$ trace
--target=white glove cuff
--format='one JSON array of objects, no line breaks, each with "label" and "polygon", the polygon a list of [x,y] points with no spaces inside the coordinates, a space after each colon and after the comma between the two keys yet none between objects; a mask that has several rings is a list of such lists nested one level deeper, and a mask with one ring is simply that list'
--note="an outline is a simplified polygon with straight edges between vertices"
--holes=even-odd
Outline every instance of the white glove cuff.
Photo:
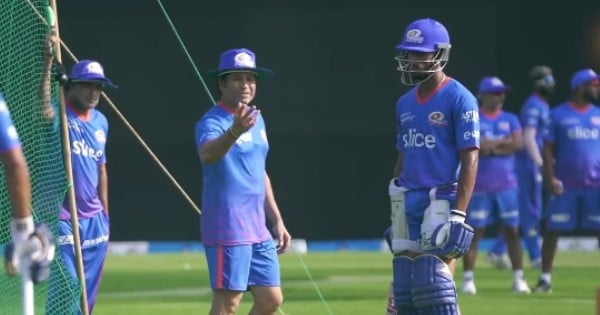
[{"label": "white glove cuff", "polygon": [[33,216],[29,216],[24,218],[13,218],[11,222],[11,235],[12,239],[15,244],[19,244],[27,240],[34,231],[35,226],[34,225]]},{"label": "white glove cuff", "polygon": [[464,223],[466,218],[466,212],[459,210],[454,209],[450,211],[449,221]]}]

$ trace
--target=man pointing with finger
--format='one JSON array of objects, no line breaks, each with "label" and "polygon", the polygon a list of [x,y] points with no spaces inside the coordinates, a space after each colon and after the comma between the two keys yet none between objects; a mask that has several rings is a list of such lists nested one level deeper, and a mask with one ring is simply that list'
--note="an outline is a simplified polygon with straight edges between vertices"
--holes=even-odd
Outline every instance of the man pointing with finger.
[{"label": "man pointing with finger", "polygon": [[195,138],[203,173],[201,236],[205,249],[213,295],[210,315],[235,314],[245,291],[252,291],[254,302],[250,315],[275,315],[283,299],[280,284],[280,274],[277,254],[282,253],[289,247],[291,237],[286,228],[275,200],[270,180],[265,168],[266,159],[269,147],[264,122],[259,110],[251,103],[255,96],[258,78],[273,74],[270,70],[256,67],[255,54],[246,48],[227,50],[221,56],[219,68],[207,73],[207,77],[216,77],[220,98],[216,105],[206,112],[195,127]]}]

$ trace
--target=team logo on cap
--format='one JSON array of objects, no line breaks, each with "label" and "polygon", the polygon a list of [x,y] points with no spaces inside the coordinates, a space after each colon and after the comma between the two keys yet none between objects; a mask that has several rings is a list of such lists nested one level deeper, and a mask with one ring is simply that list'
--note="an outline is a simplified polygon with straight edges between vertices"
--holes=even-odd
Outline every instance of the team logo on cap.
[{"label": "team logo on cap", "polygon": [[93,73],[103,75],[103,69],[101,65],[99,63],[95,62],[91,62],[84,68],[83,73]]},{"label": "team logo on cap", "polygon": [[101,143],[105,143],[106,142],[106,138],[105,134],[103,130],[97,130],[95,133],[95,137],[97,141]]},{"label": "team logo on cap", "polygon": [[421,34],[421,30],[417,29],[412,29],[406,32],[406,41],[408,42],[421,44],[424,40],[423,36]]},{"label": "team logo on cap", "polygon": [[496,77],[494,77],[490,79],[490,83],[492,86],[496,86],[500,87],[503,86],[503,82],[498,78]]},{"label": "team logo on cap", "polygon": [[253,59],[249,54],[245,52],[241,52],[241,53],[236,54],[234,58],[235,64],[238,67],[246,67],[253,68],[255,67],[255,63]]}]

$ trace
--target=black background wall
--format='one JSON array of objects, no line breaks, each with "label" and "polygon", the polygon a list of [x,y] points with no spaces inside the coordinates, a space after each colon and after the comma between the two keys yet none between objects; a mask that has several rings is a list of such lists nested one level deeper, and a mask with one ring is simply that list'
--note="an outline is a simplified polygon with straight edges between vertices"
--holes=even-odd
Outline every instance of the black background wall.
[{"label": "black background wall", "polygon": [[[276,70],[276,78],[260,82],[257,103],[265,117],[271,146],[268,168],[280,207],[292,236],[313,239],[378,238],[389,221],[387,187],[395,159],[394,103],[405,90],[395,70],[394,49],[408,23],[423,16],[441,20],[449,30],[453,46],[447,72],[473,90],[483,75],[498,75],[514,87],[505,104],[508,110],[516,111],[529,91],[527,72],[532,65],[544,63],[553,67],[558,81],[557,102],[568,96],[568,83],[573,72],[582,67],[600,67],[600,2],[594,1],[383,1],[379,0],[365,1],[195,1],[172,0],[163,2],[195,62],[200,70],[216,68],[221,51],[236,47],[248,47],[257,53],[259,65]],[[196,203],[200,205],[201,171],[194,143],[194,124],[211,105],[210,99],[155,1],[68,1],[59,1],[59,18],[62,38],[80,59],[88,58],[100,60],[109,76],[121,89],[109,92],[110,97]],[[154,163],[109,106],[101,103],[100,108],[111,121],[107,151],[108,157],[113,240],[191,240],[199,238],[199,217]],[[63,54],[67,66],[74,64]]]}]

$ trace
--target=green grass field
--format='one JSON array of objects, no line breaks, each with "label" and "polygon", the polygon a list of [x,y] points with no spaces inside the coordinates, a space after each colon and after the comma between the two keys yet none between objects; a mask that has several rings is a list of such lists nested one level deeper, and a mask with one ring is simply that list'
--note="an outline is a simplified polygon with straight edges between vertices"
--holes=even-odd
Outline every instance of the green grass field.
[{"label": "green grass field", "polygon": [[[384,253],[338,252],[334,253],[314,253],[301,256],[323,296],[324,302],[320,299],[297,254],[286,254],[281,257],[283,285],[285,300],[282,309],[285,314],[292,315],[334,314],[339,315],[375,315],[384,314],[387,289],[391,276],[391,255]],[[207,314],[210,302],[210,293],[204,256],[198,254],[181,254],[177,255],[111,256],[107,260],[105,272],[94,315]],[[538,315],[594,314],[596,287],[600,286],[600,253],[558,253],[553,280],[554,292],[550,294],[533,294],[526,296],[517,296],[511,293],[512,275],[510,271],[493,270],[484,260],[479,260],[475,278],[479,293],[475,296],[459,296],[463,315],[495,315],[518,314]],[[540,274],[536,270],[526,269],[526,277],[532,287]],[[251,301],[251,295],[247,294],[238,313],[247,314]],[[462,283],[462,273],[459,269],[456,277],[458,288]]]}]

